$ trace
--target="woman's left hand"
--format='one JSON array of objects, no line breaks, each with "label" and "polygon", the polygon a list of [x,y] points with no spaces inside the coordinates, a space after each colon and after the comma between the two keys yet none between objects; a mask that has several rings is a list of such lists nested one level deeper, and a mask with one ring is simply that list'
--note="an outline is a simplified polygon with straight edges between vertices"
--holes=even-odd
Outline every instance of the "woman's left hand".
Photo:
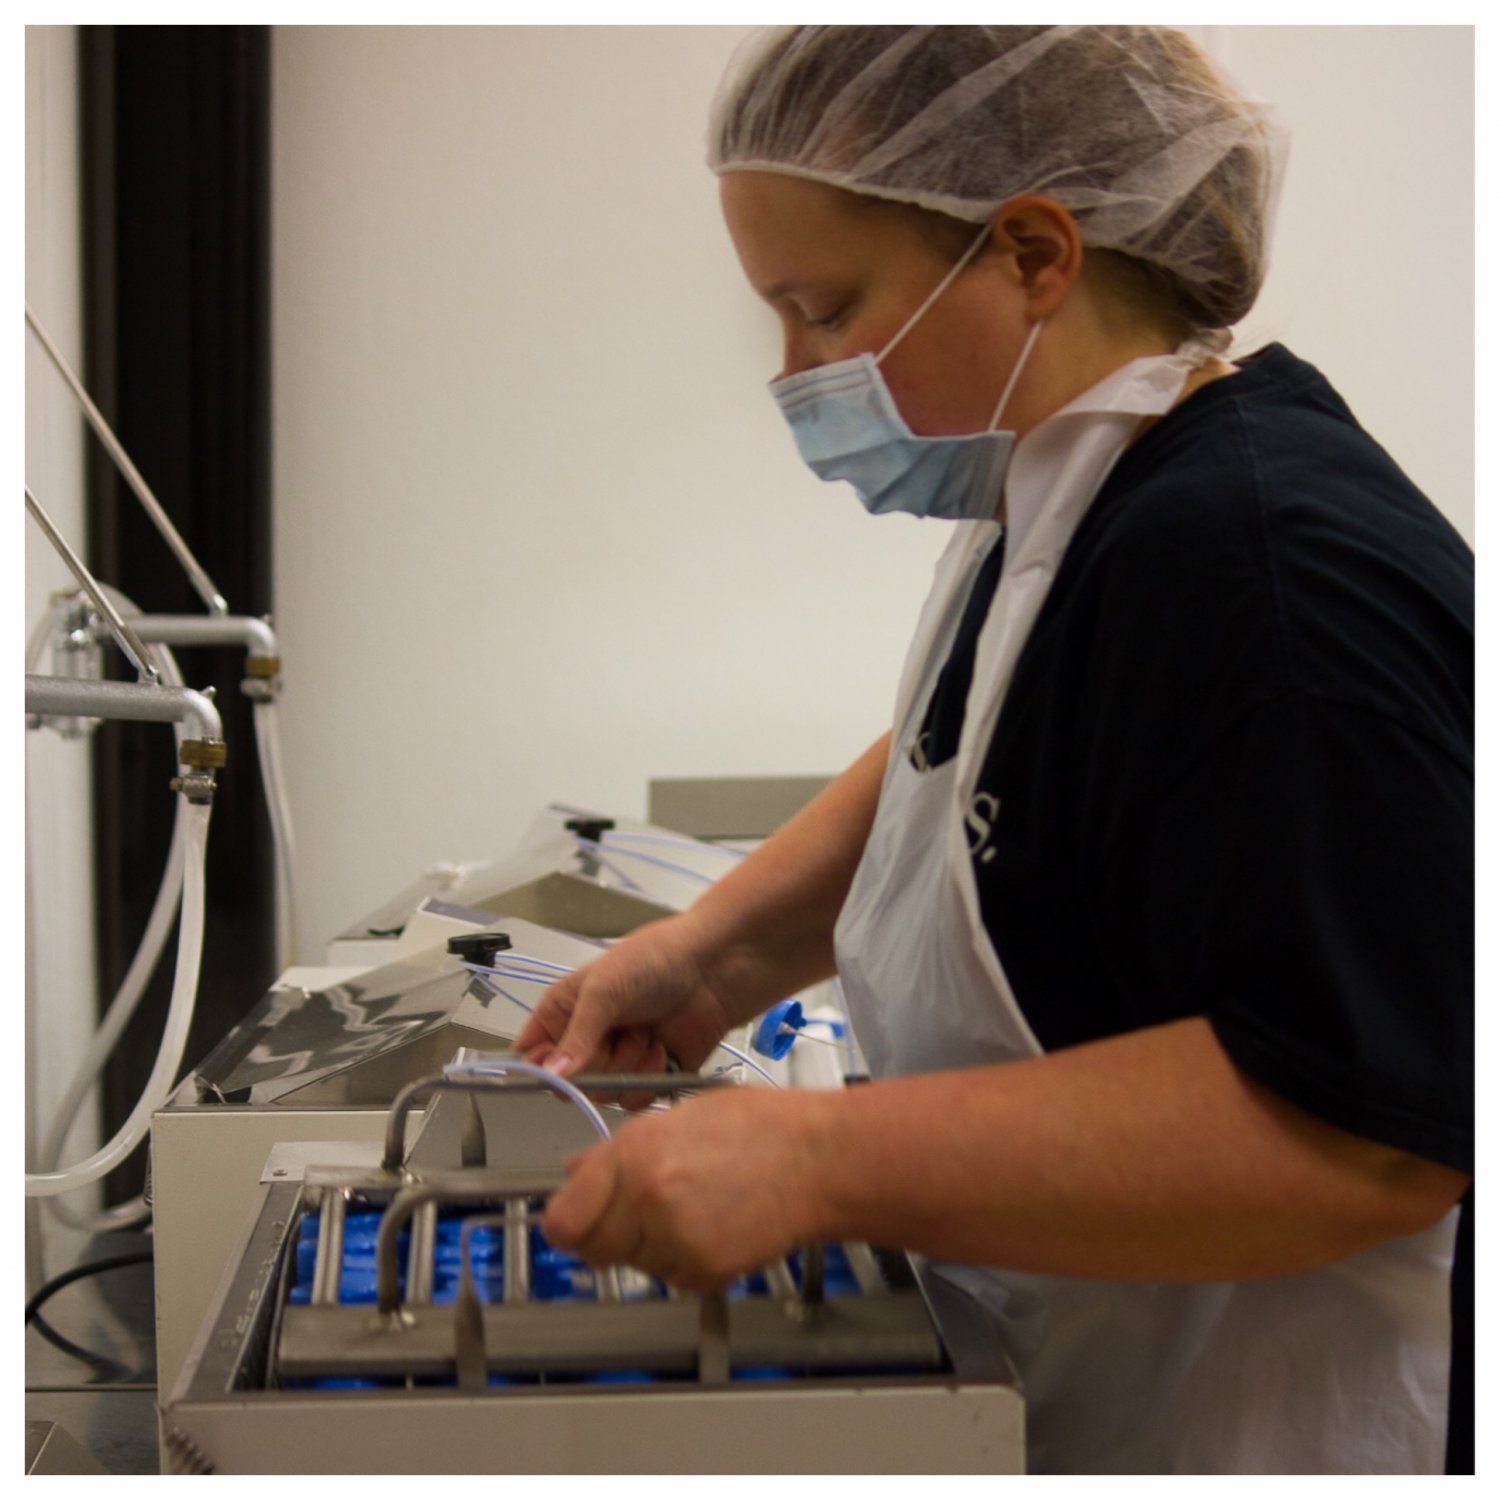
[{"label": "woman's left hand", "polygon": [[825,1196],[819,1122],[837,1095],[789,1093],[747,1087],[723,1089],[627,1123],[611,1140],[567,1160],[567,1183],[553,1196],[541,1227],[548,1241],[596,1266],[628,1264],[690,1292],[721,1288],[739,1274],[757,1270],[817,1232],[818,1204]]}]

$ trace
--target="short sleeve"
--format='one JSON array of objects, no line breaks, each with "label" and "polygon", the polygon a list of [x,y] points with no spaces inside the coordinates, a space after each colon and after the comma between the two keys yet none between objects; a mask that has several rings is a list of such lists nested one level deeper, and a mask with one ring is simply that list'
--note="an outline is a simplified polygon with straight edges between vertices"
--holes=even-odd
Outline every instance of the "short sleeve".
[{"label": "short sleeve", "polygon": [[1105,943],[1125,967],[1118,977],[1141,1012],[1154,1011],[1163,1019],[1204,1014],[1235,1064],[1278,1095],[1336,1126],[1465,1171],[1473,1169],[1473,770],[1446,747],[1378,711],[1293,692],[1256,706],[1216,738],[1139,821],[1129,842],[1112,851],[1096,894]]}]

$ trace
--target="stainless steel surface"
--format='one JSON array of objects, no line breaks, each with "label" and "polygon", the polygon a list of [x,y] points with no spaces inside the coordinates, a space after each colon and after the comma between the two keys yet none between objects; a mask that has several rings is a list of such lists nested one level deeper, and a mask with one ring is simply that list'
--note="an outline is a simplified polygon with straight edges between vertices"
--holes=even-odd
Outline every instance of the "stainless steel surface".
[{"label": "stainless steel surface", "polygon": [[73,1439],[68,1432],[53,1420],[28,1420],[26,1424],[26,1472],[28,1476],[35,1474],[105,1474],[110,1472]]},{"label": "stainless steel surface", "polygon": [[187,574],[206,606],[216,614],[227,614],[228,605],[182,538],[80,381],[28,305],[26,309],[26,322],[67,384],[92,428]]},{"label": "stainless steel surface", "polygon": [[[903,1259],[885,1262],[901,1274],[888,1295],[830,1297],[812,1319],[792,1318],[776,1297],[729,1301],[688,1296],[616,1303],[511,1303],[403,1307],[400,1319],[381,1318],[369,1307],[283,1306],[277,1330],[278,1269],[296,1235],[298,1189],[289,1184],[270,1187],[262,1213],[163,1413],[168,1465],[179,1472],[422,1473],[875,1473],[1022,1472],[1023,1404],[1003,1353],[979,1340],[959,1355],[939,1345],[922,1276]],[[839,1369],[868,1360],[877,1348],[884,1358],[932,1369],[932,1375],[829,1375],[755,1383],[723,1379],[744,1363]],[[271,1358],[284,1380],[339,1369],[364,1376],[378,1369],[451,1384],[349,1391],[266,1388]],[[656,1371],[669,1377],[648,1387],[579,1383],[579,1377],[607,1368]],[[482,1369],[563,1382],[480,1387]]]},{"label": "stainless steel surface", "polygon": [[[213,1106],[171,1105],[153,1117],[151,1147],[156,1266],[158,1375],[163,1391],[171,1387],[250,1220],[258,1210],[262,1176],[274,1151],[280,1156],[285,1181],[295,1177],[294,1158],[310,1153],[326,1161],[343,1159],[338,1153],[352,1146],[365,1154],[366,1170],[376,1163],[386,1117],[385,1109],[294,1108],[287,1105],[256,1107],[218,1104]],[[531,1121],[523,1119],[515,1128],[519,1140],[529,1142]]]},{"label": "stainless steel surface", "polygon": [[784,1385],[744,1391],[690,1386],[645,1391],[604,1387],[581,1389],[565,1397],[523,1388],[472,1395],[459,1392],[328,1392],[323,1400],[292,1401],[279,1392],[245,1392],[204,1400],[168,1413],[188,1461],[168,1472],[329,1475],[362,1473],[427,1475],[508,1474],[541,1476],[703,1474],[873,1475],[1014,1474],[1024,1473],[1023,1403],[1015,1387],[1000,1384],[925,1386],[894,1381],[808,1394]]},{"label": "stainless steel surface", "polygon": [[[704,887],[733,867],[724,851],[651,823],[606,817],[554,803],[538,815],[519,850],[500,860],[477,865],[436,867],[411,886],[347,928],[335,939],[335,946],[366,945],[372,939],[396,940],[403,934],[414,913],[424,906],[445,907],[480,918],[515,918],[554,931],[600,940],[621,938],[644,923],[685,909]],[[613,824],[602,845],[580,838],[566,826],[580,817]]]},{"label": "stainless steel surface", "polygon": [[[386,1106],[412,1081],[440,1071],[460,1047],[484,1051],[505,1051],[529,1015],[525,1007],[541,990],[512,999],[466,967],[440,944],[322,989],[273,988],[200,1064],[181,1094],[208,1103]],[[511,918],[505,923],[518,953],[564,968],[586,963],[601,951],[594,944]],[[522,992],[526,985],[497,981],[502,987]]]},{"label": "stainless steel surface", "polygon": [[[408,1116],[416,1106],[444,1093],[465,1095],[465,1130],[461,1152],[461,1165],[483,1165],[470,1159],[474,1142],[470,1118],[481,1120],[479,1140],[484,1141],[482,1115],[478,1114],[477,1095],[514,1095],[558,1092],[548,1080],[520,1075],[509,1077],[451,1077],[441,1073],[410,1083],[395,1097],[388,1120],[383,1166],[392,1171],[401,1165]],[[728,1079],[720,1076],[675,1073],[671,1074],[579,1074],[568,1080],[579,1092],[606,1096],[627,1093],[678,1095],[728,1086]]]}]

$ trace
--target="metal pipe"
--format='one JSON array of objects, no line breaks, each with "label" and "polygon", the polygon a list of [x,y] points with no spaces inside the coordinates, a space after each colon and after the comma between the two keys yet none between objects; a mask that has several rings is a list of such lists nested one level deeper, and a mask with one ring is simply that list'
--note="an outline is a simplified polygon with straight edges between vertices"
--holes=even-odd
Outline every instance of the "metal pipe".
[{"label": "metal pipe", "polygon": [[521,1198],[507,1201],[504,1219],[503,1261],[504,1267],[504,1300],[507,1304],[524,1303],[530,1301],[530,1258],[526,1203]]},{"label": "metal pipe", "polygon": [[821,1241],[811,1241],[801,1247],[802,1289],[802,1302],[804,1309],[811,1311],[821,1305],[824,1299],[824,1248]]},{"label": "metal pipe", "polygon": [[347,1197],[345,1190],[327,1189],[323,1193],[313,1280],[312,1299],[313,1304],[337,1304],[341,1277]]},{"label": "metal pipe", "polygon": [[434,1277],[434,1265],[436,1249],[438,1204],[434,1201],[422,1204],[414,1214],[408,1248],[406,1301],[408,1305],[423,1305],[431,1302]]},{"label": "metal pipe", "polygon": [[83,413],[106,450],[188,575],[196,591],[213,614],[228,614],[228,604],[196,559],[78,379],[27,304],[26,322],[71,390]]},{"label": "metal pipe", "polygon": [[143,641],[157,641],[169,645],[239,645],[255,656],[274,657],[280,655],[275,631],[267,620],[251,616],[214,615],[210,616],[141,614],[130,617],[130,624]]},{"label": "metal pipe", "polygon": [[377,1307],[382,1316],[397,1313],[401,1305],[398,1247],[400,1231],[422,1205],[429,1203],[487,1203],[514,1198],[525,1199],[550,1192],[560,1185],[560,1173],[510,1174],[497,1181],[493,1176],[472,1171],[415,1183],[396,1192],[381,1218],[376,1237],[377,1287]]},{"label": "metal pipe", "polygon": [[223,741],[221,716],[207,695],[195,690],[146,684],[57,678],[28,674],[25,679],[25,709],[27,713],[45,716],[75,716],[150,722],[181,722],[189,738],[208,741]]},{"label": "metal pipe", "polygon": [[769,1289],[772,1295],[778,1299],[789,1302],[797,1300],[798,1292],[796,1282],[787,1260],[783,1257],[769,1264],[764,1270]]},{"label": "metal pipe", "polygon": [[155,685],[161,681],[161,673],[141,641],[103,594],[94,578],[27,486],[23,486],[26,506],[94,606],[109,625],[122,650],[141,678]]}]

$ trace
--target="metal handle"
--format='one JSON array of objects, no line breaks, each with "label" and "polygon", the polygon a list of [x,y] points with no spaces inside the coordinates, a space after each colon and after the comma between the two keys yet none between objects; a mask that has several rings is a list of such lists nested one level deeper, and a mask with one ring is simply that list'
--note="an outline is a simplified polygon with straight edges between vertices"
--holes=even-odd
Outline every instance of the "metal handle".
[{"label": "metal handle", "polygon": [[[428,1095],[446,1090],[500,1093],[551,1092],[553,1086],[543,1079],[483,1077],[455,1078],[439,1074],[416,1080],[397,1095],[388,1118],[382,1167],[387,1170],[400,1169],[404,1159],[404,1136],[406,1119],[419,1100]],[[682,1074],[581,1074],[566,1080],[582,1092],[608,1094],[631,1093],[673,1094],[729,1086],[729,1079],[710,1075]]]}]

